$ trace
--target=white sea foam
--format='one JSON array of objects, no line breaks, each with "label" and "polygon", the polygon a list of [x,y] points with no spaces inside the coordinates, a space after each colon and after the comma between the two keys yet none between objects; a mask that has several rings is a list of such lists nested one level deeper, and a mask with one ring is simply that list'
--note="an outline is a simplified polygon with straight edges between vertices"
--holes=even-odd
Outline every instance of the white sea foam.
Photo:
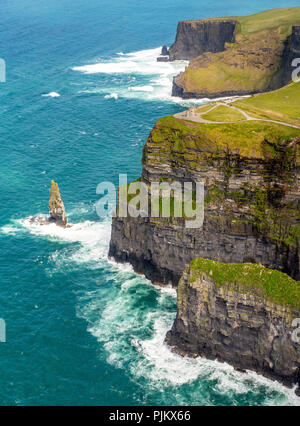
[{"label": "white sea foam", "polygon": [[116,93],[112,93],[108,95],[105,95],[104,98],[107,99],[113,99],[117,100],[118,98],[118,94]]},{"label": "white sea foam", "polygon": [[[178,391],[174,401],[183,402],[179,387],[189,383],[193,386],[191,392],[199,392],[193,396],[203,403],[203,398],[207,398],[208,390],[201,391],[203,381],[218,394],[230,395],[234,398],[239,395],[255,394],[264,396],[266,405],[300,405],[300,399],[296,397],[293,391],[285,388],[278,383],[271,381],[252,372],[240,373],[227,364],[200,358],[182,357],[172,352],[164,342],[167,331],[171,328],[175,315],[175,305],[170,309],[170,304],[174,299],[174,292],[169,289],[155,287],[142,277],[136,276],[125,269],[114,275],[115,285],[111,292],[100,318],[95,320],[94,312],[99,312],[99,299],[103,300],[103,293],[93,293],[90,298],[85,300],[85,306],[78,314],[89,322],[88,330],[97,338],[106,351],[107,355],[107,362],[130,373],[133,380],[147,380],[148,386],[145,392],[152,390],[156,392],[174,385]],[[154,291],[158,294],[157,305],[149,308],[143,301],[152,297]],[[149,338],[150,331],[153,336]]]},{"label": "white sea foam", "polygon": [[155,87],[147,85],[149,86],[137,86],[129,87],[128,89],[129,91],[142,92],[153,92]]},{"label": "white sea foam", "polygon": [[[89,267],[98,267],[107,262],[107,256],[110,238],[111,224],[109,221],[97,222],[87,220],[83,222],[74,224],[70,223],[71,228],[62,228],[54,224],[42,225],[31,222],[31,217],[27,218],[13,221],[9,224],[1,227],[1,233],[16,235],[21,232],[28,232],[33,235],[48,239],[54,241],[64,243],[80,243],[75,249],[70,250],[66,249],[57,251],[52,257],[52,260],[56,261],[58,266],[64,267],[65,262],[73,262],[77,264],[90,264]],[[80,207],[80,211],[83,212],[83,207]],[[41,214],[36,216],[42,216]]]},{"label": "white sea foam", "polygon": [[[122,81],[117,81],[115,86],[105,87],[98,87],[88,90],[83,90],[79,92],[87,94],[114,93],[120,97],[131,98],[137,98],[151,101],[156,100],[179,103],[186,105],[195,104],[202,104],[208,101],[207,99],[199,100],[185,100],[171,96],[173,77],[185,69],[188,64],[188,61],[161,62],[157,62],[157,58],[161,52],[161,48],[145,50],[125,54],[120,52],[115,58],[109,60],[105,60],[92,64],[72,68],[74,71],[78,71],[88,75],[93,74],[128,75],[133,82],[142,78],[141,84],[137,85],[128,86],[128,80]],[[145,79],[149,80],[145,85]]]},{"label": "white sea foam", "polygon": [[62,96],[58,93],[56,92],[51,92],[49,93],[40,95],[43,97],[50,97],[54,98]]}]

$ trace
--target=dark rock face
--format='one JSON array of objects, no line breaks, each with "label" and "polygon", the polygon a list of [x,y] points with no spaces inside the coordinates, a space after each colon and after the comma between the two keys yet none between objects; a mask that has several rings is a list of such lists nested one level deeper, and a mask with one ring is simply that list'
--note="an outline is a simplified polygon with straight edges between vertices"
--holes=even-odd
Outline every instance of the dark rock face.
[{"label": "dark rock face", "polygon": [[110,245],[109,256],[122,263],[129,262],[138,273],[142,273],[150,280],[155,283],[177,285],[179,281],[186,264],[198,257],[229,263],[260,263],[267,267],[289,273],[294,279],[300,279],[298,250],[257,236],[251,227],[239,227],[224,218],[223,229],[215,218],[210,217],[207,211],[203,229],[188,229],[183,225],[168,223],[156,223],[150,219],[140,218],[114,218]]},{"label": "dark rock face", "polygon": [[160,55],[157,59],[158,62],[168,62],[170,60],[169,55],[169,51],[167,46],[165,44],[162,48],[161,54]]},{"label": "dark rock face", "polygon": [[162,48],[161,55],[162,55],[166,56],[169,55],[169,51],[167,46],[165,44]]},{"label": "dark rock face", "polygon": [[[277,89],[288,83],[292,80],[292,74],[296,67],[292,65],[293,60],[300,57],[300,26],[293,26],[291,36],[286,40],[284,52],[282,62],[281,68],[277,75],[274,78],[274,85]],[[299,64],[296,65],[299,66]]]},{"label": "dark rock face", "polygon": [[167,333],[166,342],[177,352],[183,355],[203,356],[207,358],[229,363],[240,370],[253,370],[270,378],[278,380],[289,387],[300,383],[300,345],[292,341],[292,332],[296,329],[292,327],[293,319],[298,318],[300,313],[289,307],[280,306],[265,300],[254,294],[240,292],[236,289],[228,286],[217,287],[212,278],[204,274],[191,282],[191,276],[188,267],[179,283],[178,292],[178,310],[177,317],[171,331]]},{"label": "dark rock face", "polygon": [[201,21],[185,21],[179,22],[177,30],[176,40],[169,50],[170,60],[190,60],[195,58],[205,52],[218,52],[223,51],[226,42],[232,42],[234,38],[234,33],[236,25],[236,21],[223,20],[203,20]]},{"label": "dark rock face", "polygon": [[[182,182],[204,182],[206,193],[215,193],[211,201],[205,204],[205,215],[203,228],[187,229],[183,218],[125,218],[117,217],[113,219],[109,255],[120,262],[130,262],[136,271],[144,274],[154,282],[177,285],[186,264],[198,257],[229,263],[260,263],[269,268],[286,272],[295,279],[300,280],[300,259],[298,245],[289,243],[289,239],[285,238],[285,231],[289,232],[289,225],[274,223],[274,230],[268,231],[272,217],[264,217],[264,211],[271,209],[270,205],[261,205],[261,199],[271,198],[273,185],[284,188],[284,196],[283,203],[297,203],[299,199],[300,183],[299,169],[295,165],[295,157],[300,140],[291,141],[281,146],[275,161],[270,161],[267,155],[265,159],[240,157],[235,150],[222,153],[213,144],[207,143],[200,149],[201,141],[197,139],[187,148],[193,137],[191,134],[185,135],[176,130],[172,131],[164,125],[157,124],[151,133],[144,148],[142,181],[148,184],[165,180]],[[235,197],[244,197],[249,190],[250,200],[242,204]],[[282,228],[283,238],[274,238],[279,227]],[[259,215],[258,219],[253,219],[252,203],[258,204],[253,213]],[[167,144],[176,139],[176,149],[172,150]],[[289,164],[286,148],[291,153]],[[285,164],[283,172],[280,172],[280,164]],[[298,214],[296,205],[293,214]],[[245,193],[241,188],[248,188]],[[187,149],[189,154],[183,154]],[[276,214],[281,212],[276,209]]]}]

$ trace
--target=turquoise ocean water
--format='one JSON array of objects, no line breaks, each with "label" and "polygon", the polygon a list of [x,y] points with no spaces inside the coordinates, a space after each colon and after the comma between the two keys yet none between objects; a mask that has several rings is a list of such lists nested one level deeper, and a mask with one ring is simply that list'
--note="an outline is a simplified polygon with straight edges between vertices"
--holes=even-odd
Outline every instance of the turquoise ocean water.
[{"label": "turquoise ocean water", "polygon": [[[172,76],[185,67],[185,63],[157,64],[155,59],[162,44],[172,44],[178,20],[212,16],[254,13],[262,7],[261,1],[159,0],[52,0],[44,3],[39,0],[1,0],[0,55],[7,63],[7,82],[0,85],[0,314],[7,324],[7,343],[0,343],[0,405],[68,404],[77,405],[152,405],[167,404],[242,405],[299,404],[293,392],[252,373],[241,375],[227,365],[200,359],[183,359],[171,353],[163,344],[165,333],[170,328],[176,312],[175,290],[155,288],[144,278],[133,273],[128,265],[118,265],[107,260],[110,231],[110,219],[98,217],[95,209],[97,185],[103,181],[118,182],[118,173],[128,173],[129,179],[137,178],[141,171],[141,154],[144,141],[158,117],[181,111],[187,104],[170,97]],[[43,228],[29,225],[29,216],[47,212],[48,190],[51,178],[59,182],[72,228],[64,230],[51,226]],[[265,0],[263,8],[297,6],[295,1]]]}]

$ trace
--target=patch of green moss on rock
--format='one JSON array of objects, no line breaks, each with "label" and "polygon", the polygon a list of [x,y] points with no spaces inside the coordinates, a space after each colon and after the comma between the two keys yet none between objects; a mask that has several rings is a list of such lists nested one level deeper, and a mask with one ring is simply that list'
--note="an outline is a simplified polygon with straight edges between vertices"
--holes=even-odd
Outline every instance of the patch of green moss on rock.
[{"label": "patch of green moss on rock", "polygon": [[203,273],[212,278],[216,285],[219,287],[227,285],[244,293],[256,295],[262,297],[271,302],[283,306],[289,306],[300,310],[300,282],[294,280],[284,273],[274,270],[269,269],[257,264],[246,263],[242,264],[227,264],[211,260],[203,259],[194,259],[190,264],[191,270],[191,282],[195,281]]}]

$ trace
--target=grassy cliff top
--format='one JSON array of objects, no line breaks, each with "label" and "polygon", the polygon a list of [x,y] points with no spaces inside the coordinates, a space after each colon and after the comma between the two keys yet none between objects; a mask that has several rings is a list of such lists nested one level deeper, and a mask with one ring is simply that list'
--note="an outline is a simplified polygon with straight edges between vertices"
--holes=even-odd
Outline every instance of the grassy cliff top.
[{"label": "grassy cliff top", "polygon": [[239,22],[239,27],[237,32],[237,36],[246,37],[251,37],[252,34],[275,29],[279,29],[280,35],[284,40],[291,32],[291,25],[300,25],[300,7],[293,7],[289,8],[285,8],[273,9],[261,12],[251,15],[238,17],[235,19]]},{"label": "grassy cliff top", "polygon": [[253,96],[251,98],[247,98],[233,102],[232,105],[241,109],[251,116],[258,118],[264,118],[287,123],[300,126],[300,107],[299,103],[300,95],[300,83],[294,83],[275,91]]},{"label": "grassy cliff top", "polygon": [[248,263],[242,264],[227,264],[215,261],[199,258],[192,261],[190,265],[192,278],[190,279],[193,281],[203,273],[211,277],[218,287],[229,285],[239,286],[239,290],[265,297],[272,302],[284,306],[288,305],[300,310],[300,282],[294,280],[284,273],[266,268],[260,265]]},{"label": "grassy cliff top", "polygon": [[286,140],[300,136],[300,130],[294,128],[272,123],[260,121],[243,121],[235,123],[213,124],[202,124],[169,116],[159,119],[151,133],[151,140],[162,150],[169,154],[173,151],[184,153],[190,151],[208,152],[227,151],[238,153],[242,156],[249,158],[265,159],[264,143],[266,140],[271,144],[275,146]]},{"label": "grassy cliff top", "polygon": [[282,35],[285,39],[291,32],[291,24],[296,25],[300,24],[300,7],[292,7],[288,8],[281,8],[268,10],[251,15],[241,16],[234,16],[216,17],[206,18],[199,20],[193,20],[181,21],[184,22],[193,23],[202,22],[225,21],[236,21],[238,25],[236,36],[249,37],[250,34],[266,30],[275,29],[279,27]]},{"label": "grassy cliff top", "polygon": [[202,118],[209,121],[222,122],[230,122],[243,121],[246,119],[245,118],[240,112],[225,106],[218,106],[213,110],[208,112],[202,115]]},{"label": "grassy cliff top", "polygon": [[238,22],[235,34],[235,43],[228,44],[225,52],[213,53],[206,53],[191,61],[187,69],[179,81],[179,85],[187,92],[196,93],[203,96],[207,95],[218,96],[225,92],[252,93],[266,90],[273,84],[273,80],[281,65],[284,43],[292,31],[292,26],[300,24],[300,7],[268,10],[253,15],[233,18]]}]

